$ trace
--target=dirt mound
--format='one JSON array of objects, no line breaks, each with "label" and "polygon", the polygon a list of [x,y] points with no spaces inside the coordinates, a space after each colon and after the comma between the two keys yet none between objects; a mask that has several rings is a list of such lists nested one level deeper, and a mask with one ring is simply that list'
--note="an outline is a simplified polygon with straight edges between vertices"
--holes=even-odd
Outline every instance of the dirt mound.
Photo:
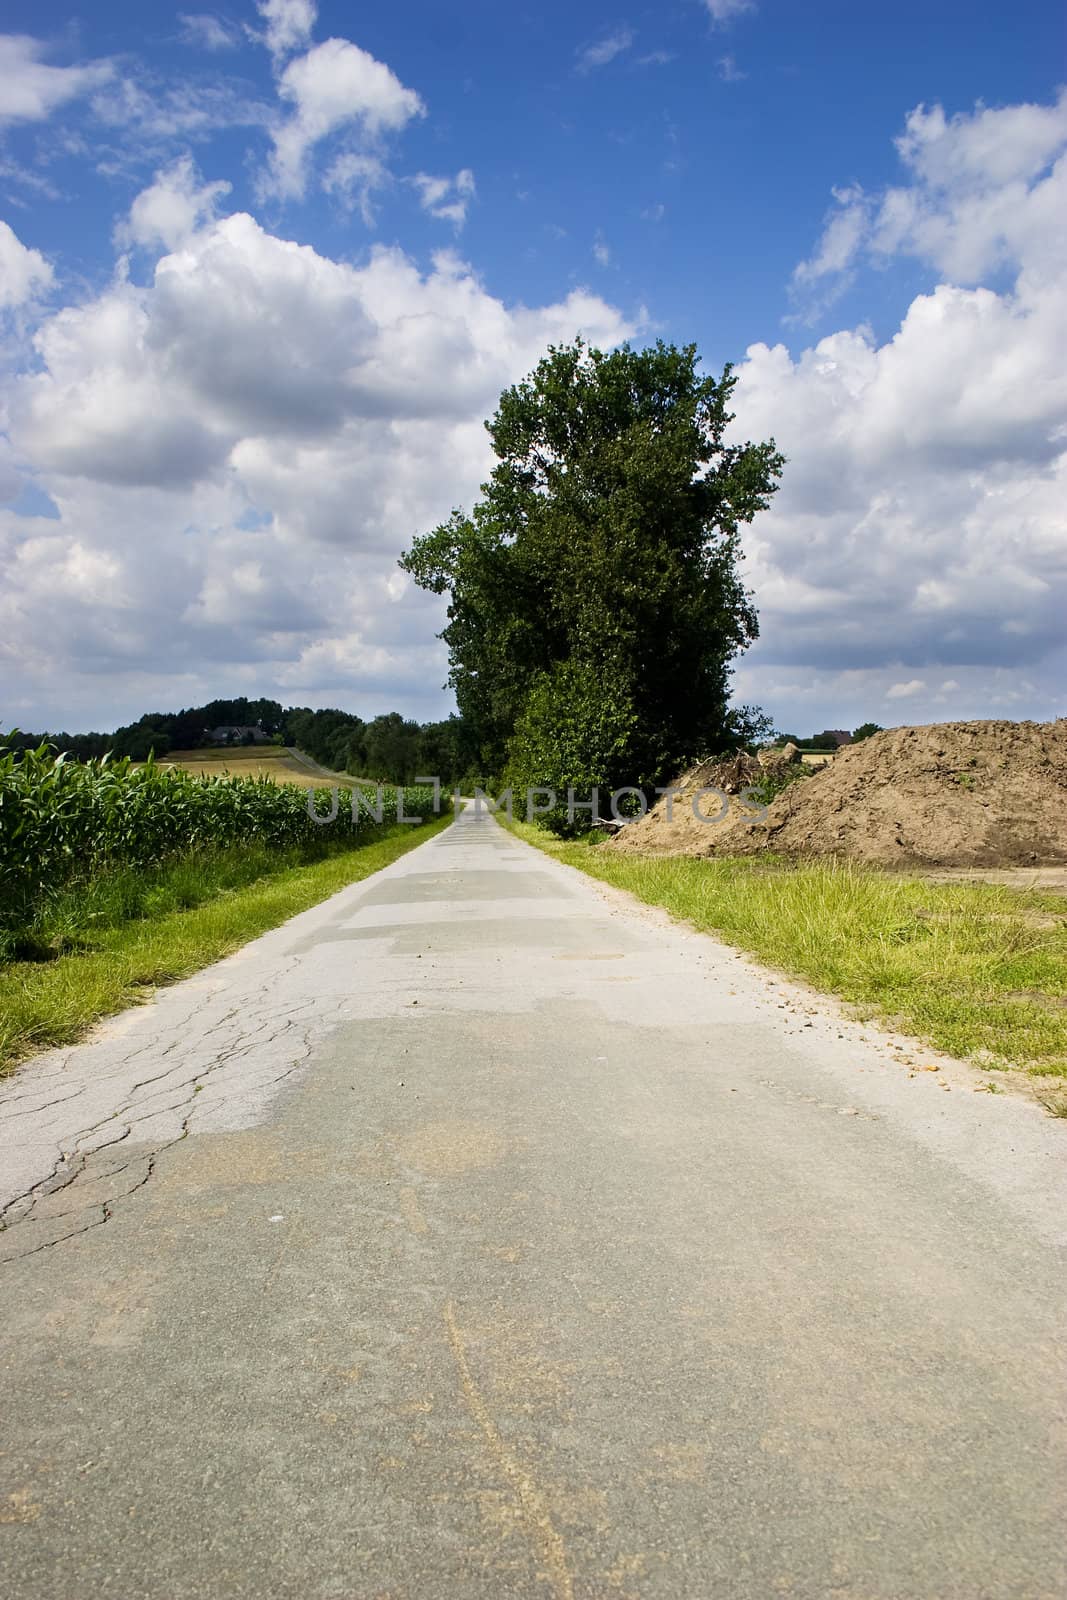
[{"label": "dirt mound", "polygon": [[705,787],[721,789],[726,795],[737,795],[746,787],[759,782],[765,772],[760,761],[743,750],[738,750],[733,755],[701,763],[686,772],[678,781],[677,787],[690,795]]},{"label": "dirt mound", "polygon": [[[794,784],[771,803],[764,820],[754,820],[737,798],[730,801],[728,817],[718,823],[702,823],[693,815],[692,797],[701,786],[727,787],[710,774],[723,768],[708,762],[683,776],[669,816],[667,796],[644,818],[626,826],[604,849],[653,854],[747,854],[766,849],[789,855],[836,855],[876,864],[970,867],[1024,866],[1067,863],[1067,719],[1049,723],[992,721],[949,723],[885,731],[840,751],[831,765]],[[713,818],[722,805],[712,795],[701,801],[701,809]]]},{"label": "dirt mound", "polygon": [[766,770],[776,770],[788,766],[800,763],[802,759],[801,752],[794,743],[788,742],[784,746],[776,747],[760,751],[758,757],[759,765]]}]

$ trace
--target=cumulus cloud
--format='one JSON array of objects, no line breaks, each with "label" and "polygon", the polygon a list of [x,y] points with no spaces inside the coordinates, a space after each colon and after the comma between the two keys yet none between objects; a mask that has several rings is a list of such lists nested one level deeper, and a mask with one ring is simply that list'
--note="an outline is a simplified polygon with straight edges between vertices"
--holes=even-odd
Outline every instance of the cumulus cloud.
[{"label": "cumulus cloud", "polygon": [[156,174],[154,182],[134,199],[128,218],[115,230],[116,243],[122,248],[135,246],[151,249],[161,245],[171,251],[178,247],[205,222],[214,218],[220,202],[232,189],[227,180],[204,184],[191,158],[185,155]]},{"label": "cumulus cloud", "polygon": [[333,37],[288,63],[278,81],[279,96],[293,106],[292,114],[275,128],[270,180],[274,191],[284,197],[299,198],[305,191],[307,158],[314,146],[339,129],[351,128],[372,144],[387,133],[400,131],[414,118],[426,114],[418,93],[402,85],[390,68],[350,41]]},{"label": "cumulus cloud", "polygon": [[1051,106],[1024,105],[993,109],[980,106],[974,113],[947,118],[942,107],[918,107],[909,114],[895,147],[912,181],[869,196],[857,184],[834,190],[835,203],[813,256],[794,269],[793,288],[802,292],[820,286],[830,300],[837,297],[863,259],[883,262],[895,256],[912,256],[957,283],[972,285],[1001,270],[1058,271],[1067,247],[1067,220],[1060,207],[1067,136],[1067,90]]},{"label": "cumulus cloud", "polygon": [[60,106],[78,97],[84,96],[108,81],[115,70],[110,62],[98,61],[79,66],[60,67],[44,62],[45,47],[39,41],[24,35],[0,35],[0,123],[23,121],[44,121]]},{"label": "cumulus cloud", "polygon": [[621,27],[578,52],[578,71],[587,72],[606,65],[631,48],[635,36],[629,27]]},{"label": "cumulus cloud", "polygon": [[[974,694],[974,672],[985,673],[989,704],[1012,704],[996,672],[1027,670],[1053,705],[1067,601],[1067,254],[1058,244],[1067,206],[1067,133],[1062,100],[1053,107],[1020,107],[948,119],[939,110],[911,113],[898,146],[914,180],[878,198],[842,190],[838,216],[805,269],[808,280],[832,281],[874,252],[917,257],[946,278],[913,300],[893,338],[882,345],[863,327],[831,333],[794,357],[784,346],[754,345],[738,370],[737,427],[750,437],[774,434],[789,459],[781,491],[751,534],[749,575],[760,603],[764,636],[753,657],[780,687],[782,665],[790,663],[797,678],[874,671],[881,662],[904,668],[876,692],[919,704],[929,692],[921,670],[946,666]],[[981,270],[1001,273],[998,289],[951,280],[953,268],[967,281]],[[1002,187],[1012,196],[1008,209],[996,199]]]},{"label": "cumulus cloud", "polygon": [[0,310],[9,310],[24,304],[53,281],[53,270],[50,264],[38,250],[25,246],[6,222],[0,220]]},{"label": "cumulus cloud", "polygon": [[144,288],[122,281],[85,306],[66,308],[44,324],[35,339],[43,370],[24,379],[12,402],[20,434],[33,458],[55,470],[114,483],[197,484],[237,447],[256,440],[311,441],[316,450],[350,424],[387,420],[392,428],[417,417],[464,418],[495,397],[501,375],[548,342],[561,324],[615,341],[624,324],[604,302],[581,291],[536,313],[505,307],[482,290],[466,264],[442,252],[425,280],[402,252],[378,248],[364,267],[355,268],[269,233],[245,213],[217,222],[157,264],[153,284]]},{"label": "cumulus cloud", "polygon": [[317,7],[313,0],[260,0],[257,9],[265,22],[264,41],[276,60],[303,48],[309,43],[317,16]]},{"label": "cumulus cloud", "polygon": [[[0,514],[0,558],[9,577],[0,598],[0,664],[14,665],[35,706],[47,708],[50,682],[69,726],[85,705],[112,704],[117,683],[132,703],[194,701],[220,684],[276,685],[286,696],[340,698],[371,713],[397,702],[425,717],[438,712],[445,666],[439,644],[440,606],[399,574],[395,559],[411,538],[475,495],[490,462],[483,422],[505,385],[526,373],[549,344],[581,332],[603,346],[630,336],[635,330],[613,307],[583,289],[541,307],[508,306],[487,292],[467,264],[446,251],[424,273],[398,249],[379,249],[357,267],[272,234],[245,213],[196,224],[179,205],[180,245],[161,257],[145,286],[119,278],[102,294],[45,319],[36,337],[36,366],[16,384],[11,406],[13,446],[56,501],[57,520]],[[202,191],[191,167],[163,174],[151,190],[194,199]]]},{"label": "cumulus cloud", "polygon": [[1062,205],[1067,134],[1067,89],[1052,106],[1024,105],[999,109],[980,108],[973,116],[946,118],[941,106],[913,111],[897,144],[900,157],[915,176],[912,184],[888,190],[872,226],[871,251],[879,255],[908,254],[931,265],[957,282],[976,283],[1000,270],[1023,266],[1028,275],[1060,275],[1067,246],[1067,220]]},{"label": "cumulus cloud", "polygon": [[465,222],[469,205],[476,192],[474,176],[470,169],[462,169],[454,178],[442,177],[433,177],[423,173],[417,174],[411,181],[418,191],[422,208],[438,219],[449,221],[459,230]]}]

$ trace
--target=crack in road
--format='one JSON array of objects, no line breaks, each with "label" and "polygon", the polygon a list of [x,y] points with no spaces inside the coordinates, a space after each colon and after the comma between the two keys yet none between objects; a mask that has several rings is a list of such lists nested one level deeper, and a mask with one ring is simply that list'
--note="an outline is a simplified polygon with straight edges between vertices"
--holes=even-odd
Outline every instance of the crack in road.
[{"label": "crack in road", "polygon": [[[267,1092],[299,1070],[309,1060],[317,1027],[299,1025],[302,1014],[314,1009],[310,1001],[269,1017],[260,1017],[252,1028],[216,1046],[208,1060],[179,1081],[140,1099],[144,1091],[165,1082],[174,1073],[172,1068],[148,1075],[130,1086],[121,1105],[67,1137],[48,1173],[0,1206],[0,1266],[20,1260],[102,1225],[112,1217],[116,1205],[149,1183],[162,1154],[187,1138],[197,1108],[196,1096],[221,1073],[241,1065],[262,1048],[299,1031],[299,1044],[282,1070],[255,1079],[256,1091]],[[182,1115],[175,1134],[147,1145],[136,1141],[135,1131],[144,1123],[171,1118]],[[78,1199],[78,1191],[94,1184],[111,1183],[134,1171],[137,1179],[104,1199]],[[132,1146],[129,1160],[118,1166],[111,1165],[106,1153],[126,1144]],[[241,1005],[234,1005],[219,1020],[212,1030],[213,1034],[241,1016]],[[50,1210],[45,1204],[53,1196],[67,1192],[72,1203],[64,1210]],[[117,1122],[123,1131],[98,1143],[93,1136]],[[132,1051],[119,1065],[127,1067],[152,1048],[149,1044]],[[51,1229],[55,1236],[18,1246],[38,1229]],[[170,1056],[182,1041],[175,1039],[160,1050],[160,1059]],[[52,1103],[60,1104],[85,1091],[84,1087]],[[169,1098],[166,1105],[152,1104],[163,1092]],[[63,1227],[76,1219],[78,1225]]]}]

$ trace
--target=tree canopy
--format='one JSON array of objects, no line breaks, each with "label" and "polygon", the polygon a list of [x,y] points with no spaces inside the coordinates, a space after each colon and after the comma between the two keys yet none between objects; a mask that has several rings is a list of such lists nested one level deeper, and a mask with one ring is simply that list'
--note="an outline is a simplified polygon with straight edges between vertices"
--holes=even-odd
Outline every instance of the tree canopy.
[{"label": "tree canopy", "polygon": [[445,638],[459,711],[476,736],[485,770],[522,784],[655,785],[696,754],[721,748],[732,736],[727,703],[731,662],[758,635],[756,612],[739,576],[739,529],[769,503],[784,463],[773,442],[725,444],[735,380],[728,365],[719,379],[699,374],[696,346],[600,351],[579,341],[551,349],[529,378],[504,392],[488,429],[497,462],[477,504],[417,539],[400,563],[422,587],[450,597]]}]

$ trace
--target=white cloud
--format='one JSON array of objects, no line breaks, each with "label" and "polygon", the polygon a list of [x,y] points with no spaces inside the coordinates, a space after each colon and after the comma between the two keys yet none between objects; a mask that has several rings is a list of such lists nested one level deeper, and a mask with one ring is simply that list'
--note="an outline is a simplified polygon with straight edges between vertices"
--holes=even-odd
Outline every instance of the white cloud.
[{"label": "white cloud", "polygon": [[737,66],[736,60],[732,54],[726,54],[718,59],[717,65],[719,78],[725,82],[730,83],[743,81],[747,78],[747,74]]},{"label": "white cloud", "polygon": [[9,225],[0,220],[0,310],[8,310],[24,305],[40,290],[48,287],[53,282],[53,270],[50,264],[38,250],[23,245]]},{"label": "white cloud", "polygon": [[203,184],[190,157],[184,156],[156,174],[153,184],[140,193],[132,204],[128,219],[116,228],[116,243],[123,248],[135,245],[147,248],[162,246],[171,250],[177,248],[206,221],[213,219],[222,198],[230,192],[231,186],[226,180]]},{"label": "white cloud", "polygon": [[578,71],[587,72],[606,65],[631,48],[634,38],[634,32],[629,27],[621,27],[578,52]]},{"label": "white cloud", "polygon": [[835,208],[828,216],[814,256],[795,266],[790,286],[791,299],[802,309],[791,320],[811,325],[819,321],[853,284],[857,261],[869,235],[871,204],[859,185],[833,189]]},{"label": "white cloud", "polygon": [[275,128],[271,183],[279,195],[299,198],[305,190],[307,157],[314,146],[336,130],[353,125],[372,144],[385,133],[399,131],[414,118],[425,114],[425,107],[416,92],[403,86],[392,71],[364,50],[346,40],[331,38],[288,63],[277,84],[280,96],[295,107],[292,116]]},{"label": "white cloud", "polygon": [[264,41],[274,58],[280,58],[308,46],[317,16],[317,7],[313,0],[259,0],[257,8],[266,25]]},{"label": "white cloud", "polygon": [[885,699],[890,700],[912,698],[924,691],[927,685],[920,679],[912,679],[907,681],[894,683],[886,690]]},{"label": "white cloud", "polygon": [[728,23],[740,16],[755,9],[755,0],[702,0],[712,19],[716,24],[723,25]]},{"label": "white cloud", "polygon": [[598,230],[593,246],[593,255],[598,264],[602,267],[610,266],[612,259],[611,250],[601,232]]},{"label": "white cloud", "polygon": [[[583,289],[542,307],[508,306],[488,293],[465,262],[443,252],[425,275],[397,249],[379,249],[357,267],[266,232],[251,216],[239,214],[195,227],[142,287],[120,279],[97,297],[48,317],[36,337],[37,365],[16,384],[11,406],[14,449],[60,508],[58,521],[0,513],[0,561],[9,577],[0,595],[0,669],[15,666],[35,723],[93,721],[152,703],[193,703],[226,685],[351,704],[371,714],[397,703],[423,717],[438,713],[445,666],[440,645],[441,607],[397,573],[396,558],[412,537],[475,496],[490,462],[484,427],[502,388],[529,371],[549,344],[583,333],[608,346],[635,332],[617,310]],[[198,194],[195,175],[184,168],[175,191]],[[7,704],[7,713],[30,725],[22,705]]]},{"label": "white cloud", "polygon": [[916,107],[906,118],[905,129],[896,141],[898,152],[920,181],[945,194],[984,192],[1021,180],[1031,181],[1061,153],[1067,130],[1067,91],[1061,91],[1056,102],[1047,106],[1029,103],[993,109],[980,104],[973,113],[960,113],[948,119],[940,105]]},{"label": "white cloud", "polygon": [[179,15],[182,42],[213,53],[234,48],[239,42],[240,36],[233,25],[211,13],[183,14]]},{"label": "white cloud", "polygon": [[868,232],[870,208],[861,187],[854,185],[832,190],[837,209],[831,213],[815,254],[812,258],[799,264],[794,271],[794,282],[806,285],[828,275],[844,273],[851,268]]},{"label": "white cloud", "polygon": [[458,231],[465,223],[469,206],[476,193],[474,175],[470,169],[463,169],[453,178],[432,176],[420,173],[410,180],[419,192],[420,206],[436,218],[452,222]]},{"label": "white cloud", "polygon": [[895,256],[913,256],[958,284],[979,284],[987,275],[1025,263],[1029,273],[1058,271],[1067,250],[1067,220],[1058,204],[1067,142],[1067,90],[1051,106],[1025,105],[994,109],[979,106],[974,113],[947,118],[941,106],[915,108],[908,116],[896,148],[912,179],[907,185],[890,187],[880,196],[866,194],[856,185],[834,190],[835,205],[813,256],[795,269],[793,287],[803,292],[824,279],[830,283],[820,310],[836,299],[862,258],[884,261]]},{"label": "white cloud", "polygon": [[[895,192],[891,216],[912,219],[894,235],[897,253],[918,257],[946,276],[951,265],[998,267],[999,288],[942,281],[913,300],[893,338],[879,345],[866,327],[834,332],[794,357],[782,346],[753,345],[738,370],[737,428],[750,438],[774,434],[788,458],[781,491],[746,539],[764,636],[749,662],[778,681],[786,664],[799,677],[870,671],[894,662],[917,710],[934,708],[939,666],[982,705],[974,673],[985,673],[987,705],[1012,703],[993,673],[1028,670],[1041,704],[1052,710],[1067,604],[1067,257],[1056,245],[1060,217],[1067,216],[1067,131],[1057,107],[986,111],[948,121],[938,112],[909,116],[905,136],[916,181]],[[887,252],[886,197],[865,197],[853,189],[840,192],[840,228],[828,230],[808,269],[809,281],[827,284],[862,265],[874,239]],[[998,202],[998,182],[1012,193],[1011,218]]]},{"label": "white cloud", "polygon": [[92,112],[99,121],[123,131],[122,147],[114,151],[98,153],[97,171],[108,176],[141,171],[144,157],[161,159],[172,152],[175,141],[187,142],[207,138],[228,127],[266,126],[271,120],[271,112],[264,104],[251,100],[225,82],[182,81],[162,83],[145,76],[130,75],[107,86],[92,97]]},{"label": "white cloud", "polygon": [[[59,200],[63,198],[61,190],[40,172],[11,159],[0,158],[0,176],[51,200]],[[25,204],[20,199],[14,203]],[[9,195],[9,201],[15,198]]]},{"label": "white cloud", "polygon": [[56,67],[41,60],[46,48],[39,41],[23,35],[0,35],[0,122],[43,121],[58,107],[99,87],[113,77],[114,69],[110,62],[99,61],[80,66]]},{"label": "white cloud", "polygon": [[1060,205],[1067,138],[1067,89],[1052,106],[1024,105],[998,109],[979,108],[973,115],[946,119],[940,106],[912,111],[896,147],[914,179],[909,187],[888,190],[872,228],[871,249],[876,255],[908,254],[930,264],[957,282],[978,283],[987,275],[1024,261],[1029,274],[1061,271],[1067,245],[1067,219]]},{"label": "white cloud", "polygon": [[345,209],[357,208],[365,225],[369,228],[375,227],[374,194],[392,184],[392,178],[383,161],[377,156],[344,151],[332,163],[323,175],[322,186],[325,191],[338,197]]}]

